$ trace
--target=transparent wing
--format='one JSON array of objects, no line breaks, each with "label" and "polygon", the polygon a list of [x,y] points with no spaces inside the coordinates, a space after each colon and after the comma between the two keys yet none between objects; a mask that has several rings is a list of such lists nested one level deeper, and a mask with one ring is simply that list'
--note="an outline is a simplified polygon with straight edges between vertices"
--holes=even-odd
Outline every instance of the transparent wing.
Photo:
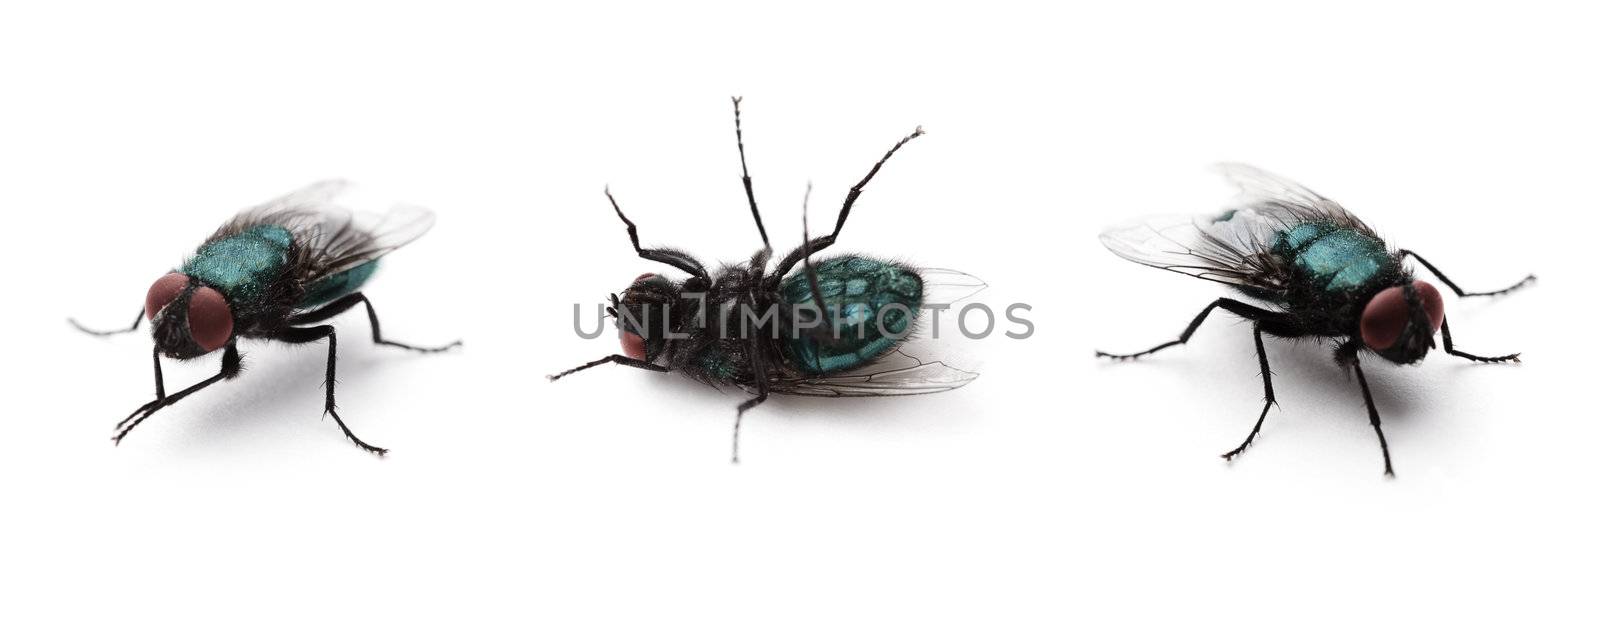
[{"label": "transparent wing", "polygon": [[329,207],[321,214],[326,220],[317,231],[308,236],[306,244],[312,255],[312,268],[318,271],[315,276],[337,273],[379,258],[419,238],[434,226],[435,216],[431,210],[412,205],[396,204],[383,213],[351,212],[339,207]]},{"label": "transparent wing", "polygon": [[269,214],[277,212],[328,204],[343,196],[349,195],[354,188],[353,184],[348,181],[340,179],[332,179],[316,182],[247,210],[246,213]]},{"label": "transparent wing", "polygon": [[871,363],[858,369],[841,373],[822,376],[782,376],[768,380],[770,391],[799,395],[827,397],[893,396],[928,394],[952,390],[970,383],[980,375],[976,372],[957,367],[937,359],[913,356],[906,349],[897,348]]},{"label": "transparent wing", "polygon": [[1287,281],[1273,263],[1265,247],[1274,231],[1262,216],[1242,210],[1211,217],[1189,217],[1167,216],[1147,218],[1112,228],[1100,235],[1101,243],[1118,256],[1145,265],[1237,287],[1275,292],[1282,289]]},{"label": "transparent wing", "polygon": [[989,287],[987,283],[971,275],[954,270],[941,268],[920,268],[916,271],[923,282],[923,303],[931,305],[952,305],[966,301]]},{"label": "transparent wing", "polygon": [[[260,225],[281,225],[292,233],[299,248],[301,281],[309,281],[346,270],[379,258],[425,234],[434,224],[434,214],[427,209],[405,204],[388,204],[366,199],[350,183],[340,180],[331,180],[316,183],[241,212],[216,232],[209,240],[214,241]],[[382,212],[367,210],[381,208]]]},{"label": "transparent wing", "polygon": [[1279,232],[1307,222],[1326,222],[1359,230],[1375,237],[1372,230],[1340,205],[1280,176],[1240,163],[1224,163],[1217,169],[1241,190],[1239,198],[1230,210],[1213,216],[1157,216],[1114,227],[1101,234],[1101,243],[1114,253],[1130,261],[1236,287],[1269,292],[1282,291],[1290,280],[1286,263],[1270,253],[1270,246]]},{"label": "transparent wing", "polygon": [[318,182],[240,212],[220,227],[206,242],[211,242],[234,235],[254,227],[264,225],[277,225],[285,228],[298,237],[322,231],[325,224],[349,224],[350,212],[335,212],[331,202],[352,187],[348,182],[338,179]]},{"label": "transparent wing", "polygon": [[1309,221],[1324,221],[1360,230],[1371,235],[1372,229],[1339,204],[1291,180],[1252,166],[1239,163],[1220,163],[1215,169],[1240,189],[1239,209],[1253,211],[1277,229]]}]

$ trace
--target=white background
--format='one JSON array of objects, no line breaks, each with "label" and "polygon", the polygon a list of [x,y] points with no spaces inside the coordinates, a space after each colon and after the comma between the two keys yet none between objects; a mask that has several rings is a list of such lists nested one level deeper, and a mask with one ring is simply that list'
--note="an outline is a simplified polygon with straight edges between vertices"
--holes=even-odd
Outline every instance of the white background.
[{"label": "white background", "polygon": [[[1591,276],[1600,134],[1594,17],[1525,3],[1493,11],[1424,5],[1126,4],[1114,9],[961,4],[613,5],[573,9],[314,3],[235,6],[55,3],[0,12],[0,195],[5,211],[4,409],[0,427],[0,626],[9,629],[986,629],[1593,627],[1597,585]],[[542,376],[612,352],[616,343],[571,334],[571,303],[591,304],[656,265],[634,259],[600,191],[609,182],[649,242],[680,246],[713,261],[745,258],[758,246],[739,187],[728,94],[744,94],[751,170],[777,248],[798,243],[800,193],[814,180],[816,222],[827,225],[845,191],[892,142],[920,123],[930,131],[891,162],[862,198],[838,247],[966,270],[989,281],[988,302],[1032,304],[1037,336],[983,341],[984,377],[957,393],[884,401],[773,401],[748,416],[741,467],[726,460],[736,394],[612,366],[549,385]],[[1485,354],[1524,352],[1522,366],[1477,366],[1437,353],[1418,368],[1367,362],[1399,476],[1388,481],[1357,390],[1315,345],[1268,342],[1281,404],[1252,450],[1231,466],[1219,459],[1253,424],[1262,394],[1247,327],[1217,316],[1188,345],[1135,365],[1096,362],[1092,349],[1134,350],[1168,339],[1224,288],[1119,261],[1095,242],[1101,227],[1145,213],[1212,212],[1230,195],[1204,168],[1219,159],[1247,161],[1298,179],[1347,206],[1472,289],[1491,289],[1537,271],[1540,284],[1512,298],[1446,302],[1461,348]],[[392,338],[419,343],[466,339],[461,352],[425,357],[370,347],[360,315],[341,317],[340,408],[359,435],[394,451],[382,460],[353,448],[320,413],[323,348],[246,345],[246,373],[162,412],[113,449],[111,425],[150,396],[147,333],[100,341],[69,330],[66,315],[109,326],[125,323],[148,287],[234,211],[314,180],[342,175],[439,211],[436,230],[392,257],[368,289]],[[167,367],[170,390],[214,372],[210,359]]]}]

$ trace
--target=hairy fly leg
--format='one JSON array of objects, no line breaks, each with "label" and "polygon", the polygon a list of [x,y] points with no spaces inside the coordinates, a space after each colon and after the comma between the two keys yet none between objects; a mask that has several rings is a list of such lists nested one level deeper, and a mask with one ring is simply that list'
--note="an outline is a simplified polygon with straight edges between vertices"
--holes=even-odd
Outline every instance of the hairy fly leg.
[{"label": "hairy fly leg", "polygon": [[1265,351],[1262,335],[1262,326],[1259,321],[1254,324],[1253,330],[1256,350],[1260,364],[1261,374],[1264,385],[1264,395],[1265,403],[1258,419],[1248,436],[1237,448],[1221,455],[1226,460],[1230,461],[1244,451],[1260,433],[1265,418],[1270,410],[1276,403],[1271,377],[1271,373]]},{"label": "hairy fly leg", "polygon": [[732,463],[739,464],[739,441],[743,415],[749,410],[766,401],[769,395],[766,361],[760,350],[760,335],[749,337],[748,344],[748,352],[754,383],[757,393],[754,397],[738,405],[732,440]]},{"label": "hairy fly leg", "polygon": [[240,373],[242,365],[240,356],[235,345],[229,344],[224,351],[219,372],[215,375],[169,396],[165,393],[164,382],[161,369],[159,348],[153,353],[156,399],[141,406],[116,425],[112,439],[116,445],[130,432],[141,423],[159,410],[172,405],[186,397],[217,382],[234,378]]},{"label": "hairy fly leg", "polygon": [[742,101],[742,97],[732,97],[735,119],[736,138],[742,171],[742,182],[752,215],[765,248],[770,249],[770,242],[753,193],[752,180],[748,169],[742,133],[741,114],[740,106]]},{"label": "hairy fly leg", "polygon": [[[1398,252],[1401,257],[1408,256],[1414,258],[1451,289],[1459,297],[1474,297],[1502,295],[1519,289],[1535,281],[1537,276],[1531,274],[1511,286],[1498,290],[1487,292],[1465,292],[1431,263],[1413,251],[1403,250]],[[1489,363],[1520,362],[1520,353],[1498,356],[1482,356],[1455,350],[1448,324],[1448,318],[1441,320],[1441,331],[1446,352],[1451,355],[1465,358],[1472,361]]]},{"label": "hairy fly leg", "polygon": [[759,387],[758,394],[750,399],[743,402],[737,407],[736,418],[733,430],[732,449],[732,464],[740,463],[739,456],[740,434],[743,416],[747,411],[764,402],[768,399],[769,393],[764,385]]},{"label": "hairy fly leg", "polygon": [[571,374],[608,363],[658,372],[670,372],[668,368],[640,360],[635,359],[619,354],[615,354],[599,359],[559,373],[547,376],[547,380],[554,381]]},{"label": "hairy fly leg", "polygon": [[822,323],[829,331],[833,330],[832,320],[822,294],[819,280],[811,263],[810,257],[812,250],[810,246],[809,225],[809,199],[812,189],[811,183],[808,182],[802,206],[802,234],[803,238],[801,249],[804,266],[804,272],[808,285],[821,316]]},{"label": "hairy fly leg", "polygon": [[1397,253],[1403,258],[1407,256],[1414,258],[1451,289],[1459,297],[1473,297],[1502,295],[1517,290],[1535,281],[1537,276],[1530,274],[1511,286],[1498,290],[1486,292],[1465,292],[1437,268],[1423,257],[1412,251],[1406,250],[1401,250]]},{"label": "hairy fly leg", "polygon": [[1219,298],[1201,311],[1183,331],[1179,338],[1133,354],[1111,354],[1097,350],[1096,355],[1117,360],[1132,360],[1188,341],[1215,308],[1220,308],[1252,321],[1255,347],[1259,362],[1264,390],[1264,406],[1247,438],[1237,447],[1221,455],[1225,459],[1231,461],[1249,447],[1259,434],[1269,411],[1276,403],[1269,364],[1265,350],[1263,332],[1290,337],[1305,335],[1280,313],[1250,305],[1233,299]]},{"label": "hairy fly leg", "polygon": [[335,328],[331,324],[306,328],[287,328],[275,333],[272,339],[291,344],[304,344],[326,339],[328,343],[328,354],[325,379],[326,396],[324,413],[333,417],[347,438],[362,448],[380,456],[384,455],[388,450],[370,444],[362,440],[354,434],[338,414],[336,410],[335,393],[337,344]]},{"label": "hairy fly leg", "polygon": [[833,244],[846,221],[854,204],[861,194],[864,188],[894,154],[907,143],[925,133],[919,125],[911,134],[904,137],[889,149],[885,154],[869,171],[865,177],[850,189],[838,215],[833,233],[808,241],[805,249],[797,249],[791,252],[780,261],[769,281],[774,288],[781,280],[802,258],[806,249],[813,253],[823,250]]},{"label": "hairy fly leg", "polygon": [[636,225],[625,216],[615,198],[607,188],[605,193],[618,217],[625,223],[631,243],[636,252],[641,258],[669,265],[685,272],[703,281],[706,285],[710,285],[710,278],[704,267],[688,254],[679,251],[668,249],[645,249],[641,247]]},{"label": "hairy fly leg", "polygon": [[1386,439],[1381,427],[1380,418],[1357,354],[1351,351],[1346,359],[1355,372],[1369,416],[1370,422],[1378,437],[1384,461],[1385,475],[1391,477],[1395,476]]},{"label": "hairy fly leg", "polygon": [[1176,340],[1160,344],[1146,350],[1129,354],[1114,354],[1096,350],[1096,357],[1103,357],[1118,360],[1133,360],[1176,345],[1186,344],[1212,311],[1218,307],[1250,320],[1258,321],[1282,317],[1281,313],[1261,308],[1229,298],[1219,298],[1201,311],[1191,322]]},{"label": "hairy fly leg", "polygon": [[68,318],[68,323],[80,331],[87,334],[97,336],[108,336],[133,332],[137,330],[144,317],[144,309],[141,308],[135,319],[131,325],[125,329],[103,330],[90,329],[81,324],[75,318]]},{"label": "hairy fly leg", "polygon": [[388,340],[382,337],[379,321],[374,308],[369,299],[360,292],[355,292],[309,312],[297,315],[289,319],[289,325],[303,325],[327,320],[352,308],[357,304],[365,305],[370,324],[373,343],[426,353],[436,353],[460,346],[462,342],[457,340],[442,346],[434,347],[419,347]]},{"label": "hairy fly leg", "polygon": [[1443,338],[1445,351],[1449,354],[1477,362],[1494,363],[1513,362],[1520,363],[1520,352],[1507,355],[1490,357],[1480,356],[1461,351],[1457,351],[1454,346],[1447,317],[1441,321],[1441,333]]}]

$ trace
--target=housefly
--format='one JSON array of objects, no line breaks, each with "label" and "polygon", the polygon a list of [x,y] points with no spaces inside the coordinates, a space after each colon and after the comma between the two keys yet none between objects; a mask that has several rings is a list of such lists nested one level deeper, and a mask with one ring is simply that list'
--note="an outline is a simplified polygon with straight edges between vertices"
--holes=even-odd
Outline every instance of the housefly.
[{"label": "housefly", "polygon": [[831,234],[812,238],[802,215],[802,245],[773,262],[773,252],[755,198],[744,151],[739,98],[733,98],[735,129],[746,199],[763,245],[748,261],[712,271],[691,255],[672,248],[641,248],[637,228],[607,189],[611,207],[625,226],[634,251],[641,258],[669,266],[689,276],[681,281],[653,272],[638,276],[620,296],[611,295],[608,313],[618,321],[622,351],[554,375],[551,380],[607,363],[657,372],[675,372],[712,386],[732,385],[747,391],[752,397],[738,405],[733,432],[733,462],[738,463],[739,429],[743,414],[775,393],[828,397],[912,395],[948,391],[970,383],[979,374],[949,364],[905,343],[926,319],[921,313],[946,307],[987,287],[975,277],[951,270],[922,268],[875,256],[849,255],[812,261],[812,255],[833,245],[863,189],[898,150],[924,133],[920,127],[897,142],[846,195]]},{"label": "housefly", "polygon": [[1228,285],[1247,297],[1272,305],[1270,309],[1229,298],[1219,298],[1204,308],[1176,339],[1131,355],[1097,352],[1097,356],[1129,361],[1188,341],[1212,311],[1219,308],[1251,321],[1267,401],[1249,435],[1238,447],[1222,455],[1228,461],[1241,454],[1258,435],[1275,398],[1262,336],[1326,339],[1335,342],[1334,361],[1355,374],[1384,458],[1385,475],[1393,476],[1393,467],[1377,409],[1361,367],[1361,355],[1366,352],[1400,365],[1418,364],[1434,346],[1434,334],[1440,334],[1446,354],[1485,363],[1519,362],[1519,354],[1481,356],[1455,349],[1440,292],[1429,282],[1415,278],[1405,259],[1414,259],[1459,297],[1493,296],[1508,293],[1535,281],[1532,275],[1507,288],[1490,292],[1466,292],[1422,256],[1410,250],[1392,250],[1368,225],[1340,205],[1294,182],[1249,166],[1226,163],[1220,170],[1243,191],[1240,205],[1211,217],[1152,218],[1109,230],[1099,238],[1113,253],[1134,262]]},{"label": "housefly", "polygon": [[[430,354],[460,345],[459,341],[440,347],[416,347],[383,338],[373,305],[360,290],[376,270],[382,257],[423,235],[435,222],[431,210],[398,204],[381,215],[353,211],[341,204],[351,188],[342,180],[318,183],[240,213],[213,233],[180,267],[158,278],[148,290],[144,306],[129,329],[110,331],[91,330],[71,321],[80,331],[99,336],[135,332],[144,318],[150,321],[154,344],[155,398],[135,410],[115,427],[113,441],[117,443],[152,414],[220,381],[237,377],[243,368],[237,342],[245,338],[301,344],[327,340],[325,413],[334,419],[347,438],[365,450],[381,455],[387,451],[357,438],[335,409],[336,332],[334,325],[318,324],[359,305],[366,309],[374,343]],[[183,390],[167,394],[162,376],[161,357],[189,361],[221,350],[220,372]]]}]

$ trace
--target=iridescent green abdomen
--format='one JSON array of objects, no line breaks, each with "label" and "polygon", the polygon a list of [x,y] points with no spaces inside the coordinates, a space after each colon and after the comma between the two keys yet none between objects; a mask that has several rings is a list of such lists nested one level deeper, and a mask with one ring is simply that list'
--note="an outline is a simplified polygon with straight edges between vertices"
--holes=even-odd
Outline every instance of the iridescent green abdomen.
[{"label": "iridescent green abdomen", "polygon": [[179,271],[221,292],[232,305],[254,305],[266,299],[267,288],[284,273],[293,237],[285,227],[274,225],[259,225],[222,239],[205,244]]},{"label": "iridescent green abdomen", "polygon": [[[784,348],[793,366],[808,374],[834,373],[861,366],[888,351],[908,335],[923,300],[923,281],[915,271],[900,264],[858,256],[847,256],[818,262],[814,266],[825,305],[835,320],[832,330],[823,324],[802,332],[785,332]],[[797,271],[783,281],[780,288],[781,299],[788,305],[817,307],[804,271]]]},{"label": "iridescent green abdomen", "polygon": [[1349,292],[1366,288],[1372,283],[1392,276],[1396,271],[1396,264],[1380,240],[1363,232],[1335,224],[1323,222],[1312,222],[1298,225],[1277,233],[1271,246],[1272,252],[1292,262],[1299,275],[1319,290],[1331,292]]},{"label": "iridescent green abdomen", "polygon": [[344,271],[327,276],[310,285],[304,298],[296,307],[303,308],[313,307],[327,303],[357,291],[375,272],[379,260],[375,259]]}]

